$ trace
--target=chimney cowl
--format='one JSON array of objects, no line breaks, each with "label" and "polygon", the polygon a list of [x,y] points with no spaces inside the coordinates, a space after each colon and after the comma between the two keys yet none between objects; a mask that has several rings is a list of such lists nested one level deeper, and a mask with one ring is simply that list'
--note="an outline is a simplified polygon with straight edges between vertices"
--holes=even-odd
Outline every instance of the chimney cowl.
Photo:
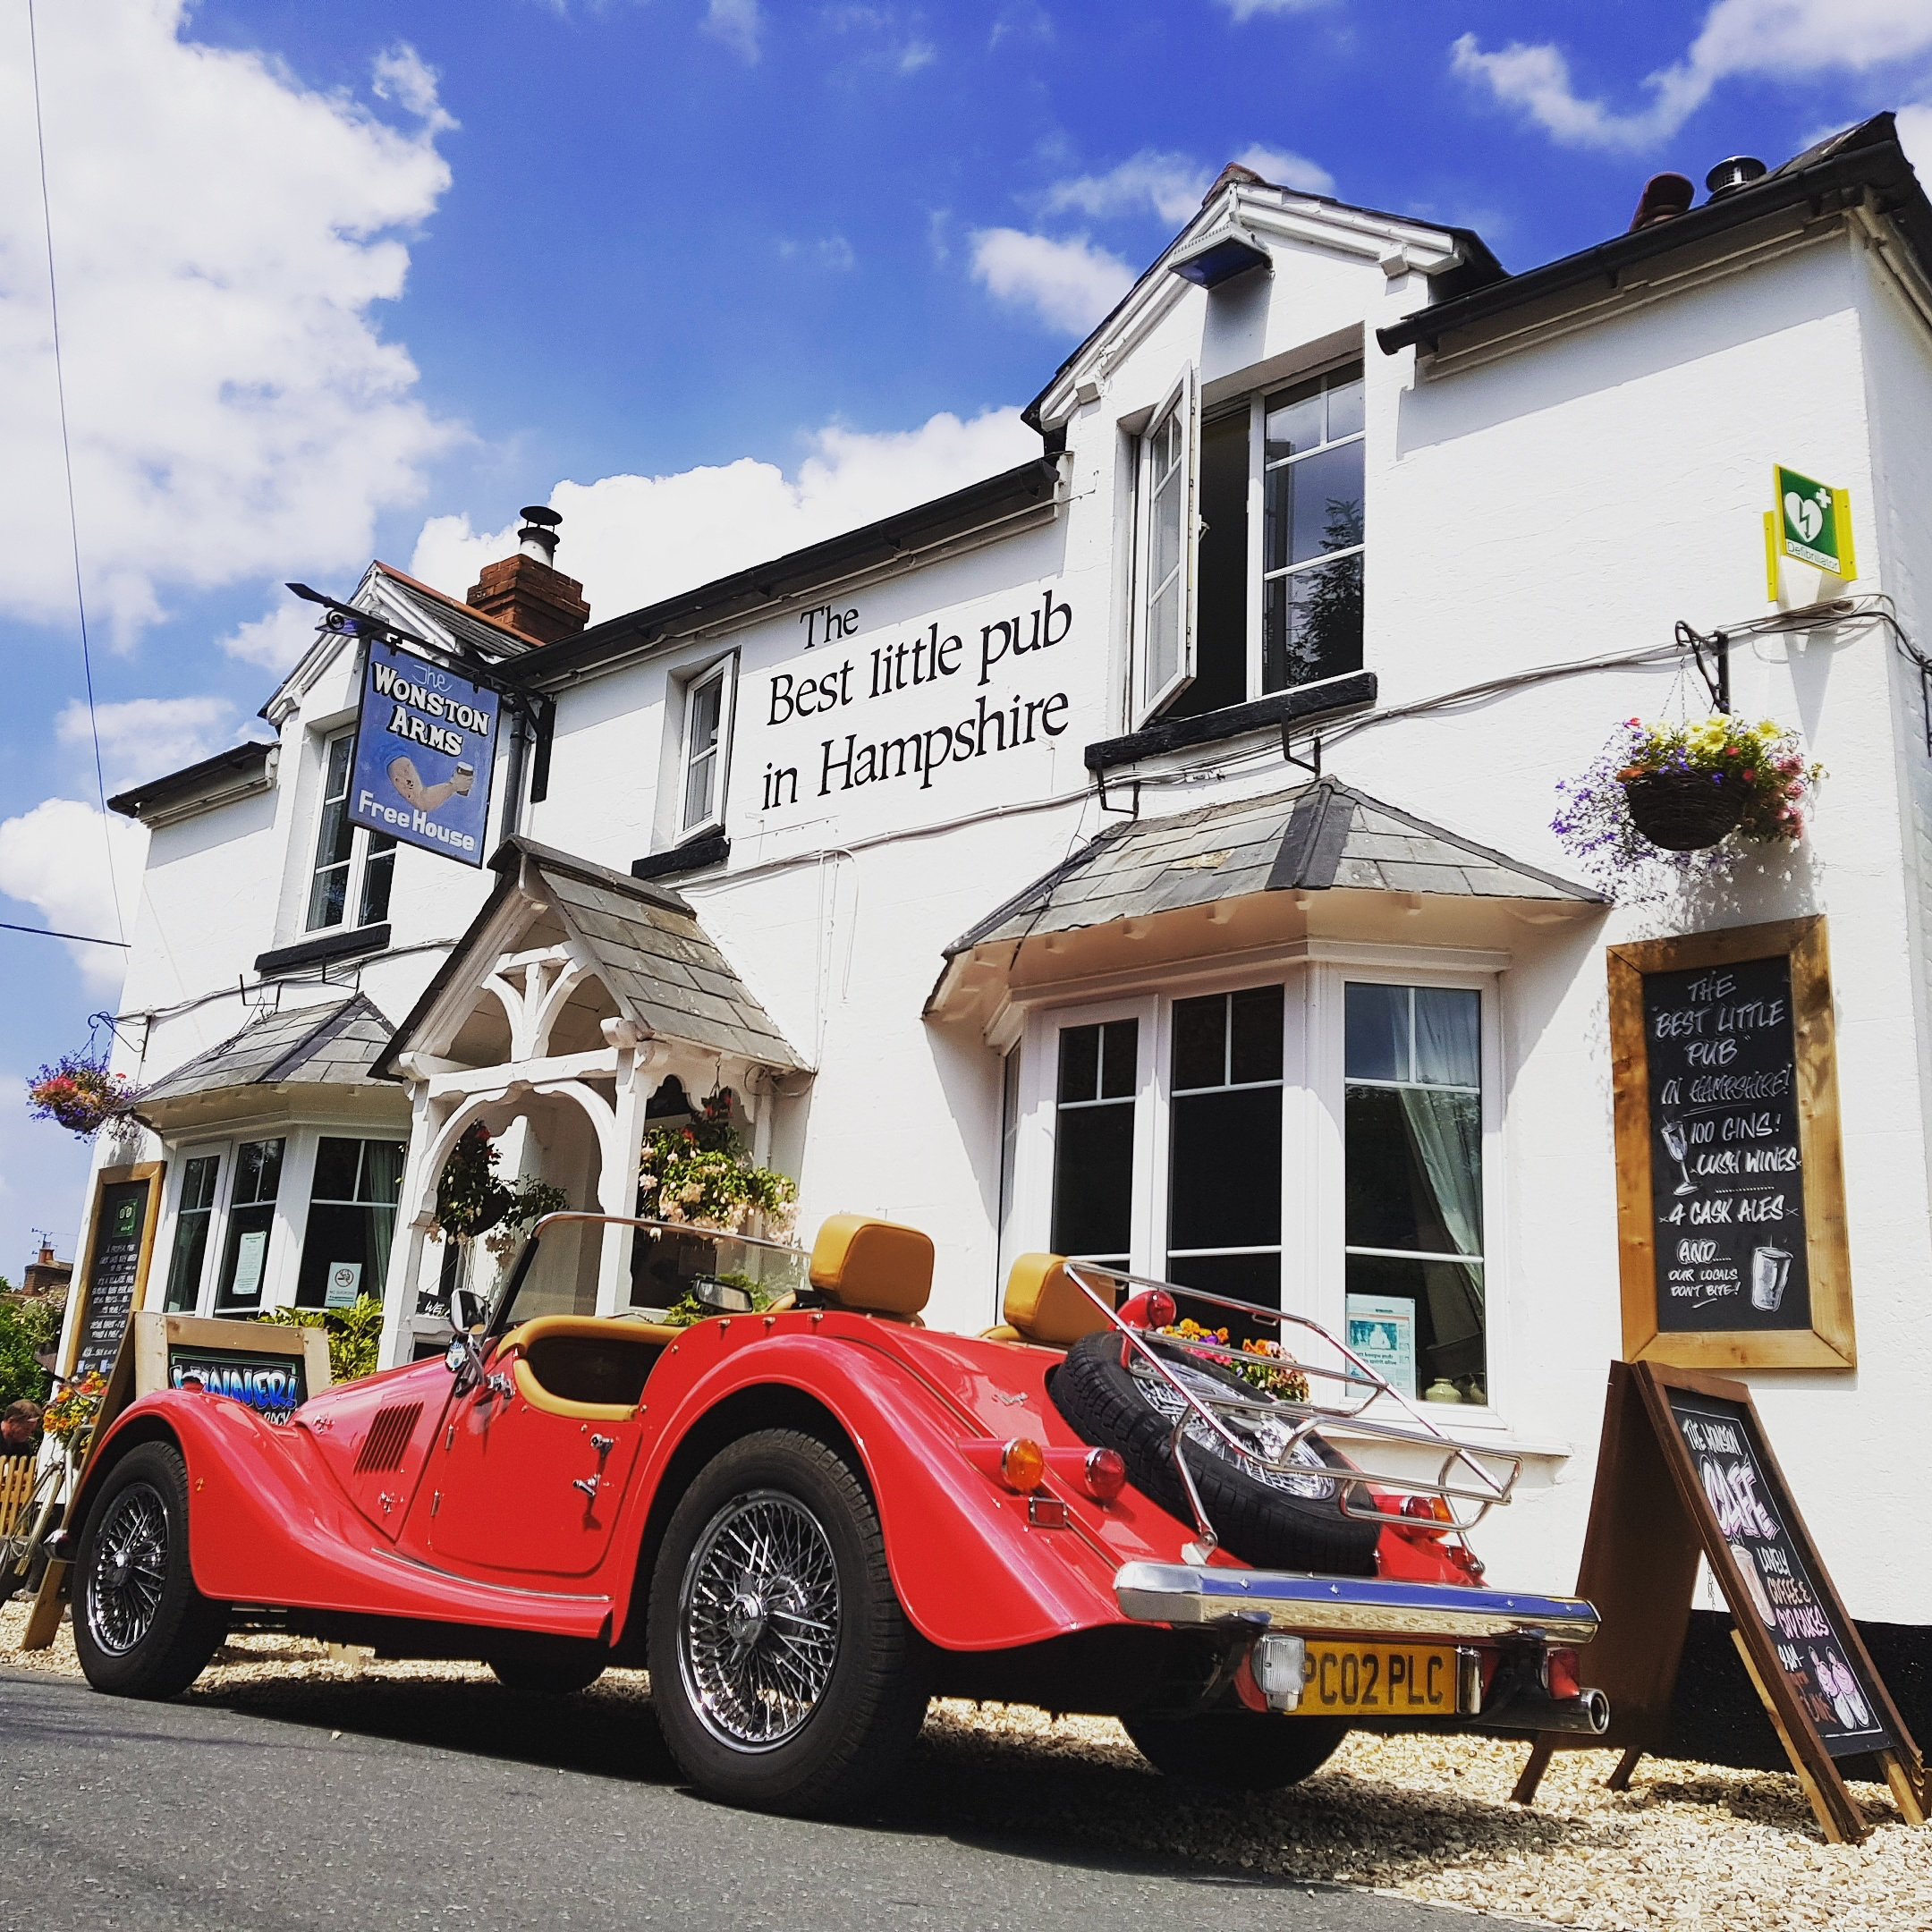
[{"label": "chimney cowl", "polygon": [[520,553],[554,568],[562,519],[560,513],[546,505],[529,505],[519,511],[523,522],[516,533]]},{"label": "chimney cowl", "polygon": [[516,554],[482,567],[479,582],[470,588],[465,601],[471,606],[538,643],[550,644],[581,632],[589,623],[589,608],[582,597],[582,584],[555,569],[562,515],[546,505],[527,505],[521,510]]},{"label": "chimney cowl", "polygon": [[1705,184],[1711,199],[1715,199],[1752,184],[1767,174],[1766,164],[1756,157],[1734,156],[1723,159],[1707,172]]},{"label": "chimney cowl", "polygon": [[1686,213],[1692,203],[1695,191],[1689,178],[1677,173],[1664,173],[1654,176],[1646,183],[1628,231],[1632,233]]}]

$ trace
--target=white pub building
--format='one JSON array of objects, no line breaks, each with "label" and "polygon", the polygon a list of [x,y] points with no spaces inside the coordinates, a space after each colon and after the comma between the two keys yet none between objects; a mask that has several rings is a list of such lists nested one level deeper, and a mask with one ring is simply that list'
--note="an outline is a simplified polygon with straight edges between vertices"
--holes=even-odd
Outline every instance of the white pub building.
[{"label": "white pub building", "polygon": [[[1238,166],[1030,404],[1038,458],[950,496],[633,612],[589,615],[543,511],[462,605],[378,563],[263,709],[278,741],[242,746],[114,801],[153,831],[114,1063],[144,1090],[138,1134],[103,1138],[100,1165],[160,1169],[142,1306],[223,1316],[323,1302],[331,1269],[386,1299],[385,1361],[442,1345],[448,1258],[429,1232],[443,1163],[473,1122],[577,1208],[631,1214],[646,1123],[728,1086],[747,1144],[799,1182],[801,1235],[844,1209],[917,1224],[937,1244],[931,1323],[976,1332],[996,1322],[1012,1258],[1047,1248],[1306,1314],[1358,1336],[1456,1429],[1525,1458],[1518,1499],[1478,1537],[1494,1581],[1567,1589],[1583,1541],[1608,1362],[1642,1352],[1746,1379],[1841,1590],[1885,1662],[1932,1628],[1932,1550],[1902,1534],[1894,1492],[1917,1465],[1932,1345],[1932,737],[1912,640],[1932,640],[1932,213],[1883,114],[1774,169],[1731,164],[1707,200],[1653,184],[1630,233],[1513,276],[1474,234],[1276,187]],[[1822,1036],[1809,1032],[1803,1224],[1767,1248],[1809,1285],[1699,1328],[1642,1218],[1654,1176],[1619,1139],[1627,1087],[1611,989],[1619,956],[1651,970],[1716,933],[1718,958],[1826,961]],[[1734,708],[1793,727],[1827,771],[1803,841],[1759,848],[1716,885],[1617,902],[1591,887],[1551,829],[1558,796],[1626,719],[1703,715],[1713,700],[1678,627],[1717,634]],[[368,654],[380,643],[507,692],[487,732],[419,736],[388,835],[358,823],[354,741]],[[1774,464],[1840,490],[1851,577],[1766,554]],[[453,797],[487,801],[474,854],[412,843],[407,825]],[[581,1292],[606,1312],[631,1301],[628,1245],[608,1241]]]}]

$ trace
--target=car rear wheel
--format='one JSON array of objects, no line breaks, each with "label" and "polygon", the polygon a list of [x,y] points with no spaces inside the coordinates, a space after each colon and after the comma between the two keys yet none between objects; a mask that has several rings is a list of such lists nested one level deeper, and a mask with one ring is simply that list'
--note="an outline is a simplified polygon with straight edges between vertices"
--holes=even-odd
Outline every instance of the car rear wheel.
[{"label": "car rear wheel", "polygon": [[854,1470],[840,1453],[804,1433],[767,1429],[733,1443],[700,1472],[672,1516],[657,1558],[651,1589],[647,1644],[654,1706],[669,1750],[695,1785],[733,1804],[798,1815],[848,1813],[869,1799],[902,1763],[921,1724],[929,1697],[925,1653],[892,1588],[877,1510]]},{"label": "car rear wheel", "polygon": [[1350,1728],[1344,1721],[1296,1717],[1244,1710],[1209,1713],[1182,1719],[1127,1716],[1121,1720],[1136,1747],[1163,1775],[1224,1790],[1254,1792],[1275,1790],[1301,1782],[1320,1768],[1339,1747]]},{"label": "car rear wheel", "polygon": [[224,1638],[227,1611],[196,1589],[190,1563],[188,1532],[189,1496],[185,1462],[171,1444],[150,1442],[134,1448],[109,1472],[91,1505],[79,1544],[73,1595],[73,1637],[81,1669],[93,1688],[112,1694],[155,1699],[176,1696],[198,1677]]},{"label": "car rear wheel", "polygon": [[560,1697],[576,1694],[588,1688],[603,1674],[607,1659],[602,1655],[522,1656],[490,1658],[488,1665],[504,1687],[516,1696]]}]

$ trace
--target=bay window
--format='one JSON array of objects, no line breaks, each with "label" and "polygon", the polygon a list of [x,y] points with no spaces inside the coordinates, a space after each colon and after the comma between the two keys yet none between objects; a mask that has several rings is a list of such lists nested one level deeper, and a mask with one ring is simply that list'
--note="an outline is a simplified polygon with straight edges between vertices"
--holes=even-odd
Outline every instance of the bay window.
[{"label": "bay window", "polygon": [[261,1307],[285,1142],[280,1138],[241,1142],[236,1151],[231,1191],[223,1262],[216,1300],[216,1313],[251,1312]]},{"label": "bay window", "polygon": [[1494,1124],[1487,1111],[1493,981],[1431,969],[1421,949],[1385,949],[1414,967],[1377,975],[1331,958],[1299,958],[1272,974],[1216,982],[1205,975],[1104,1008],[1035,1009],[1027,1021],[1013,1146],[1011,1250],[1039,1246],[1260,1307],[1308,1316],[1350,1342],[1405,1394],[1486,1410],[1490,1395],[1492,1266],[1485,1245]]},{"label": "bay window", "polygon": [[294,1305],[306,1308],[346,1307],[365,1295],[381,1299],[387,1268],[406,1147],[402,1140],[347,1139],[324,1135],[318,1140]]}]

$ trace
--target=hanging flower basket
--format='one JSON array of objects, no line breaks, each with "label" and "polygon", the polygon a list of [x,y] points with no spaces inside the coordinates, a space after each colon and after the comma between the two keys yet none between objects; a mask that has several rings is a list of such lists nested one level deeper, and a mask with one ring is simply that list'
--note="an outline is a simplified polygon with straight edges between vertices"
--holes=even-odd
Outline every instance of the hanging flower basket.
[{"label": "hanging flower basket", "polygon": [[110,1072],[103,1062],[76,1052],[40,1068],[28,1085],[28,1097],[31,1117],[52,1120],[81,1139],[90,1138],[105,1124],[129,1113],[140,1095],[123,1077]]},{"label": "hanging flower basket", "polygon": [[1640,773],[1623,783],[1631,825],[1652,844],[1671,852],[1694,852],[1719,844],[1740,823],[1749,801],[1749,788],[1733,774],[1666,770]]},{"label": "hanging flower basket", "polygon": [[1551,828],[1594,881],[1612,897],[1631,897],[1675,877],[1726,869],[1757,844],[1793,843],[1804,835],[1806,811],[1823,768],[1807,760],[1798,733],[1770,720],[1750,724],[1727,713],[1691,723],[1648,724],[1635,717],[1618,726],[1602,752],[1578,779],[1559,783],[1560,809]]}]

